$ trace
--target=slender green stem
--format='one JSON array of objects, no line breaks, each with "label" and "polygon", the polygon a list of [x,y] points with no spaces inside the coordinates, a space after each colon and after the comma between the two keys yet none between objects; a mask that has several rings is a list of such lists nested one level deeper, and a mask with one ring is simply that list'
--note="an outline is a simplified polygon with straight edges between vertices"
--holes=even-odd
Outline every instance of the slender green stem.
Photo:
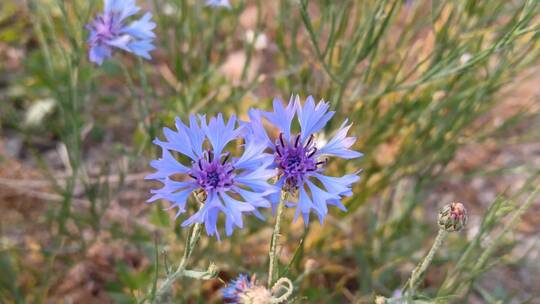
[{"label": "slender green stem", "polygon": [[276,216],[276,220],[273,231],[271,239],[269,255],[270,261],[269,260],[268,283],[268,288],[271,288],[275,278],[275,274],[277,270],[276,259],[277,261],[277,239],[279,235],[280,231],[281,220],[284,208],[285,201],[287,196],[287,191],[282,191],[277,209]]},{"label": "slender green stem", "polygon": [[150,99],[152,94],[150,86],[148,85],[148,81],[146,73],[144,69],[144,61],[138,56],[138,70],[142,88],[143,95],[142,108],[144,117],[141,118],[147,122],[145,122],[150,139],[153,139],[155,136],[155,131],[151,121],[150,112],[150,104],[151,100]]},{"label": "slender green stem", "polygon": [[[186,240],[186,242],[183,256],[175,272],[167,276],[167,277],[157,290],[155,298],[152,298],[152,302],[160,302],[165,294],[170,291],[172,285],[176,280],[184,275],[186,271],[186,267],[195,247],[200,239],[202,223],[195,223],[192,228],[189,236]],[[194,196],[196,200],[201,206],[204,202],[199,199],[197,195]]]},{"label": "slender green stem", "polygon": [[448,234],[448,232],[443,229],[439,229],[437,236],[430,250],[426,256],[418,266],[412,271],[411,276],[401,291],[409,290],[410,295],[413,295],[421,280],[425,272],[431,263],[437,250],[441,247]]},{"label": "slender green stem", "polygon": [[156,299],[158,303],[159,303],[164,294],[170,290],[172,285],[177,279],[183,275],[186,269],[186,266],[197,243],[200,238],[201,230],[201,223],[196,223],[193,227],[190,235],[186,241],[186,247],[182,258],[176,271],[167,277],[163,283],[161,284],[156,293]]}]

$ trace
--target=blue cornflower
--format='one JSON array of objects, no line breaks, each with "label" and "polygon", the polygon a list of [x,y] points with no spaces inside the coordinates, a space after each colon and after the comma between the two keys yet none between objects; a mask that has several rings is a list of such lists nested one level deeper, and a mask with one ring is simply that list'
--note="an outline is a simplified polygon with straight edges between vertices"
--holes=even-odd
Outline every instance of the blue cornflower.
[{"label": "blue cornflower", "polygon": [[254,280],[248,275],[244,274],[240,274],[237,278],[231,281],[226,287],[221,290],[225,303],[239,303],[240,299],[240,294],[244,293],[247,290],[251,288],[254,284]]},{"label": "blue cornflower", "polygon": [[[236,117],[232,116],[226,124],[221,114],[217,116],[210,119],[208,124],[205,116],[190,116],[189,126],[185,125],[178,117],[176,121],[177,132],[164,127],[165,142],[155,138],[154,143],[162,148],[162,157],[151,162],[151,166],[158,171],[149,175],[145,179],[155,179],[163,184],[163,188],[151,190],[154,195],[147,201],[151,202],[160,199],[166,199],[172,203],[171,208],[177,208],[177,217],[186,211],[186,201],[192,192],[202,192],[206,198],[198,211],[182,223],[183,227],[197,223],[204,223],[208,235],[215,235],[219,240],[219,234],[216,227],[220,211],[225,215],[225,226],[227,235],[231,235],[235,227],[243,228],[243,213],[249,213],[263,219],[257,208],[270,208],[270,203],[266,197],[279,189],[266,182],[275,175],[275,171],[269,168],[272,162],[272,155],[263,152],[267,147],[259,141],[246,139],[243,148],[243,153],[237,158],[231,157],[231,153],[224,150],[229,142],[239,139],[245,131],[244,127],[236,127]],[[190,160],[190,165],[185,165],[174,157],[171,151],[184,156]]]},{"label": "blue cornflower", "polygon": [[156,35],[151,31],[157,26],[151,19],[152,15],[148,12],[138,19],[126,25],[126,19],[136,14],[141,9],[135,4],[135,0],[104,0],[104,10],[103,14],[99,15],[89,24],[85,27],[90,31],[88,42],[90,46],[89,55],[89,60],[99,65],[106,59],[112,56],[112,52],[114,48],[121,49],[147,59],[151,59],[149,52],[156,49],[152,42]]},{"label": "blue cornflower", "polygon": [[216,7],[220,7],[231,8],[231,4],[230,4],[229,0],[206,0],[206,5],[209,6]]},{"label": "blue cornflower", "polygon": [[[301,212],[306,226],[309,221],[309,214],[312,209],[317,213],[321,224],[328,212],[327,205],[334,205],[345,211],[345,207],[341,202],[342,197],[352,195],[351,185],[359,180],[358,173],[350,174],[339,177],[326,176],[323,173],[328,160],[325,156],[335,156],[347,159],[362,157],[362,153],[349,149],[356,142],[356,137],[347,137],[347,133],[351,126],[346,119],[332,139],[325,143],[318,142],[315,134],[322,129],[334,115],[334,111],[328,111],[330,105],[324,101],[315,104],[314,100],[310,95],[302,107],[298,96],[285,107],[279,99],[273,101],[274,112],[263,112],[252,109],[249,113],[250,119],[249,128],[252,137],[257,138],[271,148],[275,157],[273,167],[278,168],[278,178],[276,184],[281,189],[297,196],[296,202],[287,202],[288,207],[296,206],[295,221]],[[274,141],[269,138],[262,124],[263,117],[280,130],[279,134]],[[294,135],[291,131],[292,120],[297,116],[300,127],[300,133]],[[279,193],[269,196],[274,210],[279,201]]]},{"label": "blue cornflower", "polygon": [[244,274],[240,274],[237,278],[231,281],[226,287],[221,290],[222,292],[224,303],[234,304],[253,303],[271,303],[272,296],[270,292],[262,286],[258,285],[256,280],[255,275],[251,276]]}]

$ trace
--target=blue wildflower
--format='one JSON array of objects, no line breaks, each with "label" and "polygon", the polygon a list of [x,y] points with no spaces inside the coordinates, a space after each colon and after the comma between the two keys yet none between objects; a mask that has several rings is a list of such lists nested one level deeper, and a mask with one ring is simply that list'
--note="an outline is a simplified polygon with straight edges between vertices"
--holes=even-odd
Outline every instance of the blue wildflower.
[{"label": "blue wildflower", "polygon": [[[235,227],[243,228],[243,214],[248,213],[264,219],[257,208],[270,208],[270,203],[266,197],[270,194],[277,191],[277,188],[267,183],[267,180],[276,174],[271,168],[273,156],[263,152],[266,148],[265,144],[254,140],[246,139],[243,148],[243,153],[237,158],[232,157],[230,152],[226,152],[225,148],[229,142],[239,139],[244,132],[244,126],[236,128],[236,117],[232,116],[226,124],[221,114],[216,117],[212,117],[207,125],[206,116],[190,116],[189,126],[185,125],[178,117],[176,121],[177,132],[164,127],[165,142],[155,138],[154,143],[162,148],[162,157],[151,162],[151,166],[158,171],[149,175],[145,179],[155,179],[163,184],[163,188],[151,190],[154,195],[147,201],[151,202],[160,199],[166,199],[172,203],[171,208],[178,208],[176,217],[186,212],[186,201],[192,192],[203,192],[206,198],[198,211],[182,223],[183,227],[196,223],[204,223],[208,235],[215,235],[219,240],[219,234],[216,227],[219,214],[223,213],[225,217],[225,226],[227,235],[231,235]],[[175,158],[171,152],[176,152],[190,159],[190,165],[185,165]]]},{"label": "blue wildflower", "polygon": [[231,281],[226,287],[221,290],[225,303],[239,303],[240,299],[240,294],[244,293],[247,290],[251,288],[254,284],[254,277],[250,277],[249,275],[244,274],[240,274],[237,278]]},{"label": "blue wildflower", "polygon": [[[272,149],[274,156],[274,167],[278,169],[278,178],[276,184],[279,188],[297,195],[296,202],[286,202],[289,207],[296,206],[295,221],[301,212],[306,226],[309,221],[309,214],[312,209],[317,213],[321,224],[328,212],[327,205],[334,205],[345,211],[345,207],[341,202],[342,197],[352,195],[351,185],[359,180],[357,173],[337,177],[327,176],[323,174],[327,161],[326,156],[334,156],[346,159],[351,159],[361,157],[362,153],[349,149],[356,142],[356,137],[346,137],[351,125],[345,120],[335,135],[326,143],[318,142],[315,134],[324,128],[335,113],[329,110],[329,103],[322,101],[315,105],[314,99],[310,96],[302,107],[298,96],[285,107],[280,100],[275,99],[273,103],[273,112],[262,112],[258,110],[249,110],[251,136],[266,144]],[[270,123],[279,129],[279,134],[273,142],[269,137],[262,124],[262,118],[266,118]],[[300,133],[294,135],[291,131],[292,122],[296,115],[300,126]],[[277,206],[279,198],[279,192],[270,196],[273,208]]]},{"label": "blue wildflower", "polygon": [[231,281],[226,287],[221,290],[222,292],[224,303],[234,304],[257,303],[271,303],[272,296],[269,290],[268,290],[262,286],[258,285],[256,280],[255,275],[251,276],[244,274],[240,274],[237,278]]},{"label": "blue wildflower", "polygon": [[231,5],[229,1],[229,0],[207,0],[206,3],[207,6],[218,7],[223,7],[231,9]]},{"label": "blue wildflower", "polygon": [[89,60],[99,65],[106,59],[112,56],[112,52],[114,48],[121,49],[147,59],[151,59],[149,52],[156,49],[152,42],[156,35],[151,31],[157,26],[151,19],[152,15],[148,12],[138,19],[126,25],[126,19],[136,14],[141,9],[135,4],[135,0],[104,0],[104,10],[103,14],[99,15],[89,24],[85,27],[90,31],[88,42],[90,46],[89,55]]}]

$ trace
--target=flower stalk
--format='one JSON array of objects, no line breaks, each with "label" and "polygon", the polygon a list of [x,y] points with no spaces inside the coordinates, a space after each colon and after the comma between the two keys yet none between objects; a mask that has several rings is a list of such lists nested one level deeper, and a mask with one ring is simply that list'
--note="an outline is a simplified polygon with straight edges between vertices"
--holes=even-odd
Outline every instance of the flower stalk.
[{"label": "flower stalk", "polygon": [[[158,289],[156,293],[157,302],[159,303],[165,294],[170,291],[172,284],[179,278],[183,276],[201,279],[208,279],[214,276],[217,271],[215,265],[213,262],[205,273],[190,270],[186,270],[186,266],[200,238],[201,232],[201,223],[195,223],[192,228],[191,232],[186,241],[184,253],[176,271],[168,276]],[[196,194],[194,196],[199,205],[202,205],[204,201],[200,199]]]},{"label": "flower stalk", "polygon": [[410,296],[414,295],[415,291],[420,283],[425,272],[431,263],[436,253],[447,237],[449,232],[457,232],[462,230],[465,226],[468,220],[467,210],[465,208],[461,203],[454,202],[444,206],[439,212],[438,217],[438,224],[439,228],[438,233],[432,246],[425,258],[422,261],[412,272],[411,276],[403,288],[401,293],[405,293],[408,288],[408,295]]},{"label": "flower stalk", "polygon": [[410,294],[414,294],[416,289],[420,283],[423,276],[428,267],[431,263],[435,255],[435,254],[442,245],[444,241],[448,236],[448,232],[443,229],[439,229],[437,236],[431,248],[426,256],[422,261],[412,272],[411,276],[406,285],[404,289],[409,289]]},{"label": "flower stalk", "polygon": [[269,258],[270,258],[269,262],[268,281],[268,288],[271,288],[274,281],[274,278],[277,271],[277,241],[280,231],[281,221],[284,208],[285,201],[287,196],[287,192],[282,190],[279,203],[277,209],[276,216],[276,220],[273,231],[270,244]]},{"label": "flower stalk", "polygon": [[198,242],[200,238],[201,232],[201,223],[195,223],[192,228],[190,235],[186,241],[186,248],[183,255],[178,267],[175,272],[168,276],[158,289],[156,295],[157,302],[160,302],[165,293],[169,292],[173,283],[179,278],[185,275],[187,262],[188,262],[192,254],[194,249]]}]

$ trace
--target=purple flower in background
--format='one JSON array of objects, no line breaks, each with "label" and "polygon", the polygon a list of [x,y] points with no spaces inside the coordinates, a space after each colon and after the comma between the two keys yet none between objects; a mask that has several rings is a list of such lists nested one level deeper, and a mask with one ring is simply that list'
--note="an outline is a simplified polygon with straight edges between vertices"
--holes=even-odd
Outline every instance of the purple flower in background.
[{"label": "purple flower in background", "polygon": [[406,299],[404,299],[404,295],[402,294],[401,290],[394,290],[393,295],[392,293],[392,297],[390,300],[395,304],[406,304]]},{"label": "purple flower in background", "polygon": [[[225,216],[225,226],[227,235],[231,235],[235,227],[243,228],[243,213],[249,213],[263,219],[257,208],[267,208],[271,205],[266,197],[279,189],[267,183],[267,180],[275,175],[275,170],[270,169],[273,159],[272,155],[263,152],[267,146],[259,141],[246,139],[243,148],[243,153],[238,157],[232,157],[230,152],[224,150],[228,143],[241,137],[245,127],[236,128],[236,117],[232,116],[226,124],[221,114],[216,117],[212,117],[207,125],[206,116],[190,116],[189,126],[185,125],[180,119],[176,119],[176,131],[164,127],[165,142],[155,138],[154,143],[162,148],[162,158],[151,162],[151,166],[158,170],[145,178],[157,180],[163,184],[163,188],[151,190],[154,195],[147,201],[151,202],[160,199],[166,199],[172,203],[171,208],[178,208],[176,217],[186,212],[186,201],[192,192],[203,192],[206,198],[197,212],[182,223],[183,227],[197,223],[204,223],[208,235],[215,235],[219,239],[217,228],[218,215],[222,212]],[[187,166],[174,157],[171,151],[179,154],[190,161]]]},{"label": "purple flower in background", "polygon": [[149,52],[156,49],[152,42],[156,35],[151,31],[157,26],[151,19],[152,15],[148,12],[139,19],[127,24],[126,19],[134,15],[141,9],[135,5],[135,0],[104,0],[104,13],[99,15],[89,24],[85,27],[90,31],[88,42],[90,46],[89,55],[89,60],[99,65],[106,59],[112,56],[112,52],[114,48],[121,49],[147,59],[151,59]]},{"label": "purple flower in background", "polygon": [[[278,169],[278,179],[275,185],[284,190],[298,196],[296,202],[287,202],[288,207],[296,206],[295,220],[301,212],[306,226],[309,221],[309,214],[313,208],[322,223],[328,211],[327,205],[334,205],[345,211],[345,207],[341,202],[342,197],[352,195],[351,185],[359,180],[358,173],[350,174],[339,177],[327,176],[323,174],[328,160],[325,156],[334,156],[346,159],[351,159],[361,157],[362,153],[350,149],[356,139],[355,137],[346,137],[351,125],[344,121],[339,129],[329,141],[325,143],[317,136],[317,132],[321,131],[333,116],[334,112],[328,111],[329,103],[322,101],[315,105],[314,99],[310,96],[302,107],[298,96],[285,107],[279,99],[273,101],[274,112],[262,112],[258,110],[250,110],[250,128],[251,136],[263,142],[273,150],[274,158],[274,167]],[[262,124],[263,117],[279,130],[279,135],[274,140],[270,140]],[[300,126],[300,132],[296,134],[291,133],[291,124],[296,115]],[[279,193],[270,196],[274,210],[279,201]]]},{"label": "purple flower in background", "polygon": [[231,5],[229,1],[229,0],[207,0],[206,3],[207,6],[218,7],[223,7],[231,9]]}]

